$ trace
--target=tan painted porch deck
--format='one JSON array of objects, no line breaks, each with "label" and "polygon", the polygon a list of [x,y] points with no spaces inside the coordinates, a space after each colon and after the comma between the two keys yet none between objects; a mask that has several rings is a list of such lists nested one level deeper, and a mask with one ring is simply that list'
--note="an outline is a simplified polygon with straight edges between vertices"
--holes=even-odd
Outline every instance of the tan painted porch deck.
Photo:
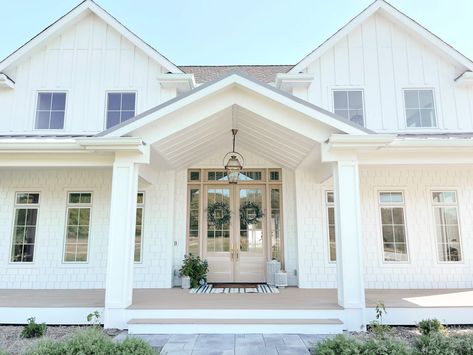
[{"label": "tan painted porch deck", "polygon": [[[191,294],[187,291],[178,288],[166,289],[134,289],[133,302],[129,309],[284,309],[288,310],[315,309],[339,309],[336,289],[305,289],[290,287],[285,289],[281,289],[279,294]],[[473,307],[473,289],[366,289],[366,304],[368,308],[375,307],[378,301],[383,301],[387,308],[414,308]],[[88,289],[66,290],[50,289],[46,290],[26,289],[0,289],[0,307],[9,307],[60,308],[77,307],[100,308],[104,307],[104,297],[105,291],[101,289]]]}]

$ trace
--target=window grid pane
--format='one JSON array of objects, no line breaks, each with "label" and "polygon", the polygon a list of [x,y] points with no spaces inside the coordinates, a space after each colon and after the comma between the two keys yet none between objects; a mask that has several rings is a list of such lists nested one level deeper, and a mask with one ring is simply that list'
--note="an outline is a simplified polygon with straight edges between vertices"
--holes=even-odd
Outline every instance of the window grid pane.
[{"label": "window grid pane", "polygon": [[112,93],[107,93],[107,98],[106,128],[110,128],[123,122],[135,116],[136,106],[136,93],[132,92],[116,92]]},{"label": "window grid pane", "polygon": [[200,252],[199,236],[200,216],[200,188],[192,188],[189,192],[189,224],[188,231],[189,229],[188,242],[188,253],[199,256]]},{"label": "window grid pane", "polygon": [[408,251],[406,230],[404,212],[404,206],[401,205],[404,201],[402,192],[380,192],[379,195],[381,219],[381,223],[383,244],[384,261],[391,262],[408,262]]},{"label": "window grid pane", "polygon": [[64,262],[87,262],[88,252],[88,246],[90,231],[91,205],[92,201],[92,193],[88,192],[73,192],[68,194],[68,203],[66,221],[66,231],[64,253]]},{"label": "window grid pane", "polygon": [[326,191],[326,201],[327,217],[328,235],[329,257],[329,262],[336,262],[336,236],[335,214],[334,197],[334,193],[331,191]]},{"label": "window grid pane", "polygon": [[462,257],[460,235],[458,219],[458,212],[456,194],[454,191],[444,191],[442,192],[432,192],[432,200],[434,208],[434,214],[436,226],[436,231],[438,250],[439,262],[462,262]]},{"label": "window grid pane", "polygon": [[144,192],[138,192],[137,197],[136,221],[135,224],[135,241],[134,258],[134,262],[138,263],[142,261],[143,234],[144,214],[144,203],[145,199]]},{"label": "window grid pane", "polygon": [[334,112],[344,118],[349,120],[354,123],[364,126],[363,98],[362,90],[337,90],[333,92],[334,98]]},{"label": "window grid pane", "polygon": [[407,127],[420,128],[429,128],[437,126],[433,95],[433,90],[428,89],[418,90],[404,90],[404,97]]},{"label": "window grid pane", "polygon": [[39,193],[20,192],[15,194],[15,209],[12,236],[11,262],[33,262],[36,231],[38,217]]},{"label": "window grid pane", "polygon": [[282,250],[281,243],[282,226],[281,219],[281,190],[278,188],[271,188],[271,202],[270,200],[271,207],[271,221],[270,219],[271,227],[271,247],[272,259],[280,261],[283,259],[281,254]]},{"label": "window grid pane", "polygon": [[64,127],[65,106],[66,100],[66,92],[42,92],[38,94],[36,113],[36,120],[35,129],[63,129]]}]

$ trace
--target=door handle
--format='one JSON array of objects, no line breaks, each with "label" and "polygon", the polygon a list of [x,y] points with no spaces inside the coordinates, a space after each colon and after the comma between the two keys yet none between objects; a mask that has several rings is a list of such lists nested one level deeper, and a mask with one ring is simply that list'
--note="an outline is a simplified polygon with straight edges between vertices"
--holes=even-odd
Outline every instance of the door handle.
[{"label": "door handle", "polygon": [[236,261],[239,261],[239,251],[236,251]]}]

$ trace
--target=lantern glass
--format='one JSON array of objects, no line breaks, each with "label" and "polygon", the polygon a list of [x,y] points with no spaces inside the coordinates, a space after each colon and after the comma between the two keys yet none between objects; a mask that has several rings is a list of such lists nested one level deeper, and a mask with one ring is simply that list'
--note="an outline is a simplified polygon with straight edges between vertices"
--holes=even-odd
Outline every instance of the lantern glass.
[{"label": "lantern glass", "polygon": [[236,184],[238,182],[240,171],[242,170],[242,166],[241,164],[235,155],[232,155],[230,159],[228,161],[225,167],[227,174],[229,182],[230,183]]}]

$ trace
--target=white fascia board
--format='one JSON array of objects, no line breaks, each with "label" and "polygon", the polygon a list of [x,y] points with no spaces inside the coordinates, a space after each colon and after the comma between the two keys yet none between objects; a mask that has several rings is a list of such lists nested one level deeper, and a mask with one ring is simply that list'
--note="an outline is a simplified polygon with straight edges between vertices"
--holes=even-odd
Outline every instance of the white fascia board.
[{"label": "white fascia board", "polygon": [[387,146],[392,143],[395,139],[397,135],[385,134],[354,135],[342,134],[332,134],[327,142],[330,148],[337,149],[350,149],[354,148],[373,149],[378,149]]},{"label": "white fascia board", "polygon": [[308,88],[313,81],[315,75],[306,73],[291,74],[285,73],[279,73],[276,77],[276,82],[275,80],[276,87],[282,90],[286,90],[294,88]]},{"label": "white fascia board", "polygon": [[297,73],[305,71],[308,66],[315,60],[323,55],[327,50],[331,48],[341,39],[351,32],[373,14],[379,10],[387,17],[395,22],[398,22],[401,26],[409,29],[426,41],[440,50],[448,56],[467,68],[473,71],[473,62],[444,41],[411,18],[388,3],[383,0],[376,0],[359,14],[350,21],[338,31],[305,57],[291,69],[287,73]]},{"label": "white fascia board", "polygon": [[443,138],[439,139],[429,138],[423,139],[395,139],[386,149],[433,149],[439,148],[440,149],[461,149],[459,148],[473,149],[473,139],[453,138]]},{"label": "white fascia board", "polygon": [[466,71],[463,73],[455,79],[457,86],[462,87],[472,87],[473,85],[473,72],[471,71]]},{"label": "white fascia board", "polygon": [[140,138],[136,137],[126,137],[114,138],[102,137],[98,138],[94,137],[88,138],[76,138],[75,141],[78,145],[84,149],[88,150],[99,151],[112,151],[116,152],[118,151],[141,152],[145,151],[144,144]]},{"label": "white fascia board", "polygon": [[0,88],[2,88],[13,89],[15,86],[15,84],[13,80],[12,80],[6,75],[2,73],[0,73]]},{"label": "white fascia board", "polygon": [[164,89],[175,89],[179,92],[182,92],[190,90],[196,87],[196,83],[195,81],[194,74],[176,73],[171,73],[167,74],[161,74],[157,76],[157,80]]},{"label": "white fascia board", "polygon": [[188,105],[231,86],[240,86],[260,94],[310,117],[313,117],[323,123],[336,129],[349,134],[361,135],[370,134],[365,128],[357,128],[354,124],[346,123],[341,120],[334,118],[335,115],[321,108],[314,108],[312,104],[308,103],[302,103],[303,100],[294,97],[276,89],[267,87],[260,83],[255,82],[244,77],[239,74],[230,74],[230,75],[194,92],[190,92],[188,96],[178,98],[173,102],[164,106],[158,110],[141,117],[137,116],[137,120],[126,122],[123,126],[113,130],[103,135],[103,137],[120,137],[128,134],[162,117]]}]

